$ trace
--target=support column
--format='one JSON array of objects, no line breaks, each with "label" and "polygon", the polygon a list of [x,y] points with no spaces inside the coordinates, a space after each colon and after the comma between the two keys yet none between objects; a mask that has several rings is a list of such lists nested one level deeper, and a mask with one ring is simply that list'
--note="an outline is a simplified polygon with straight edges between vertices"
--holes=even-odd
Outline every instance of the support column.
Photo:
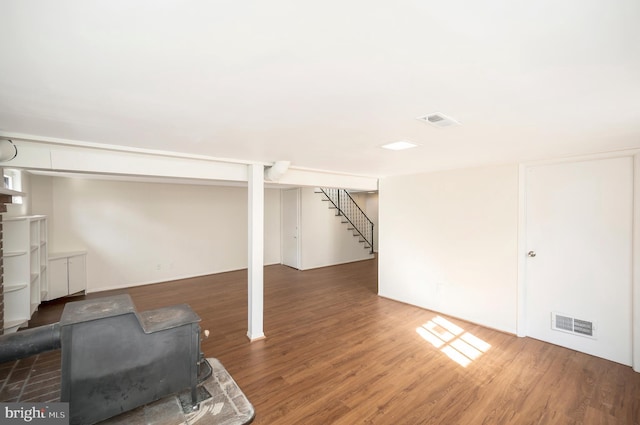
[{"label": "support column", "polygon": [[264,165],[252,164],[248,166],[248,329],[247,336],[252,341],[265,338],[263,330],[263,313],[264,291],[263,273],[264,259]]}]

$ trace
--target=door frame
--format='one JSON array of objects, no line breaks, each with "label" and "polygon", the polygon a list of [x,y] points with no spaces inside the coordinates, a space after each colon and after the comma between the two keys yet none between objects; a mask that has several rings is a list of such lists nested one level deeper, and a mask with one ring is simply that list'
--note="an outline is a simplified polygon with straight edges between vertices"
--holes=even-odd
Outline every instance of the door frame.
[{"label": "door frame", "polygon": [[597,154],[562,158],[558,159],[527,162],[519,164],[518,213],[518,235],[517,254],[518,262],[517,285],[517,304],[516,333],[518,337],[527,337],[526,323],[527,315],[526,307],[527,303],[526,294],[526,269],[527,265],[526,256],[526,237],[527,233],[526,224],[526,183],[527,169],[531,167],[554,164],[577,162],[610,158],[629,157],[633,158],[633,210],[632,261],[632,339],[631,343],[632,349],[632,366],[635,372],[640,372],[640,149],[636,149]]},{"label": "door frame", "polygon": [[285,255],[285,224],[284,220],[285,212],[285,192],[291,191],[295,191],[296,195],[296,225],[297,229],[296,244],[296,265],[294,266],[286,265],[297,269],[300,270],[301,254],[300,234],[301,220],[301,192],[300,188],[291,188],[289,189],[283,189],[281,199],[281,263],[286,266],[284,261]]}]

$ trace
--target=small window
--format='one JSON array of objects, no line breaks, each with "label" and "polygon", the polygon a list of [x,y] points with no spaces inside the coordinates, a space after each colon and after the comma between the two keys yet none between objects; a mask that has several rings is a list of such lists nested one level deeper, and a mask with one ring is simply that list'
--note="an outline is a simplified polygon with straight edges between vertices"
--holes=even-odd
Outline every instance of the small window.
[{"label": "small window", "polygon": [[[4,169],[4,180],[5,188],[8,189],[18,191],[22,191],[22,182],[21,178],[22,176],[21,171],[12,169]],[[13,196],[12,203],[15,204],[23,204],[23,196]]]}]

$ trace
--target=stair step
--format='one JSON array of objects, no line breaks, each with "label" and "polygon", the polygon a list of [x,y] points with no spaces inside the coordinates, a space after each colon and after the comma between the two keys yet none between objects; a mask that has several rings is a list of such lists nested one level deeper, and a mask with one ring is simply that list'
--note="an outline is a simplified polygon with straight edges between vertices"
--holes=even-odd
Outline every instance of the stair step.
[{"label": "stair step", "polygon": [[[327,192],[323,191],[322,188],[314,188],[314,193],[322,194],[321,200],[324,202],[329,202],[328,209],[335,210],[335,216],[341,216],[341,223],[347,224],[347,230],[352,232],[352,237],[359,237],[359,243],[363,243],[364,248],[370,250],[373,254],[372,246],[354,224],[351,222],[349,217],[353,217],[352,214],[355,214],[355,221],[360,222],[362,211],[346,198],[342,196],[343,191],[335,191],[331,190]],[[339,203],[342,208],[338,208]],[[342,202],[343,198],[347,201]],[[365,219],[367,219],[365,214]]]}]

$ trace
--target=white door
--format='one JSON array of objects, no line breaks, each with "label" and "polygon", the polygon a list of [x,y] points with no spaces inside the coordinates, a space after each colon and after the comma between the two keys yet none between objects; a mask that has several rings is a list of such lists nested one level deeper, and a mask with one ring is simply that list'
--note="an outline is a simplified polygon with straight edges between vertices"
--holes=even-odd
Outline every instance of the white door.
[{"label": "white door", "polygon": [[283,258],[282,260],[283,264],[294,268],[299,269],[299,223],[300,217],[299,213],[300,203],[300,189],[283,190],[282,213],[283,220],[282,229],[283,234],[282,241]]},{"label": "white door", "polygon": [[[628,157],[533,166],[526,169],[526,253],[525,291],[526,303],[526,334],[531,337],[628,365],[632,365],[632,229],[633,201],[633,159]],[[553,312],[558,314],[552,323]]]}]

